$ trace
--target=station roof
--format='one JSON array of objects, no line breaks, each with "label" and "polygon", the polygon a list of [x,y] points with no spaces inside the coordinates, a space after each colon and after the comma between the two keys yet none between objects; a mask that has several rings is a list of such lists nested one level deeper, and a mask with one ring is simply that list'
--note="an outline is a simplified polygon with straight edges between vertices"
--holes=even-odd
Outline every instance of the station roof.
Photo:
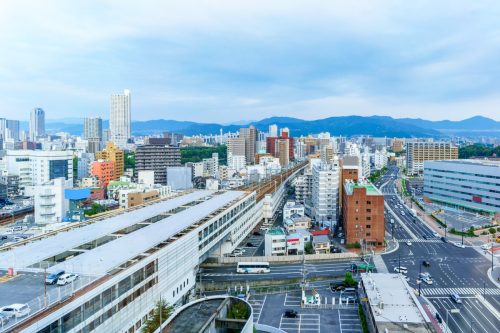
[{"label": "station roof", "polygon": [[423,323],[429,320],[423,309],[418,302],[416,297],[409,286],[400,274],[382,273],[365,273],[361,275],[364,288],[374,315],[376,322],[409,323]]},{"label": "station roof", "polygon": [[214,196],[206,201],[177,213],[157,222],[88,251],[82,254],[51,267],[50,272],[61,269],[81,274],[103,275],[131,259],[136,257],[199,221],[211,213],[241,196],[246,192],[236,191],[229,191]]},{"label": "station roof", "polygon": [[76,227],[65,232],[61,232],[55,235],[17,247],[5,252],[0,252],[0,268],[5,269],[14,267],[18,270],[22,269],[87,243],[143,221],[175,208],[203,198],[213,193],[213,191],[196,191],[177,197],[156,203],[127,212],[122,213],[81,227]]}]

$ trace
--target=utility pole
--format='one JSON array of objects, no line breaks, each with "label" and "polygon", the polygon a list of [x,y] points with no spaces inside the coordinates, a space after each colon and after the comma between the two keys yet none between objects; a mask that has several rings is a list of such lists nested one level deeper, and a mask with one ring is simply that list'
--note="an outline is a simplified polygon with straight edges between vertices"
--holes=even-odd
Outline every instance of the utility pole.
[{"label": "utility pole", "polygon": [[419,276],[417,280],[418,286],[419,287],[418,290],[419,296],[421,296],[421,281],[422,283],[421,275],[421,271],[422,263],[420,263],[419,268]]},{"label": "utility pole", "polygon": [[461,237],[462,235],[461,239],[461,243],[463,247],[464,239],[464,233],[463,220],[462,223],[462,230]]}]

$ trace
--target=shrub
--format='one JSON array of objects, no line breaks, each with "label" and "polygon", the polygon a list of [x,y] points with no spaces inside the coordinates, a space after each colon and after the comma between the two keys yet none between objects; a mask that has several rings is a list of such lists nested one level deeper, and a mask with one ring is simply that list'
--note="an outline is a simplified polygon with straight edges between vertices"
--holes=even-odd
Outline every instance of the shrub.
[{"label": "shrub", "polygon": [[492,227],[493,228],[489,228],[489,233],[491,234],[495,234],[496,233],[496,229]]}]

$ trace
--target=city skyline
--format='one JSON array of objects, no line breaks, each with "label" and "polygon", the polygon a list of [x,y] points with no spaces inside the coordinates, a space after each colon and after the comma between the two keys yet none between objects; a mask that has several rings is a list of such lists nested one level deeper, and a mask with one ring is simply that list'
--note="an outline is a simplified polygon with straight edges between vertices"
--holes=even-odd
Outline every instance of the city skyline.
[{"label": "city skyline", "polygon": [[92,118],[107,113],[109,95],[126,87],[135,93],[132,120],[168,119],[226,123],[247,119],[260,119],[272,116],[288,116],[309,119],[346,115],[382,115],[431,119],[464,119],[478,114],[498,120],[499,91],[497,58],[500,52],[497,39],[500,26],[497,22],[500,6],[493,2],[472,3],[440,2],[392,5],[389,1],[356,3],[314,1],[291,4],[279,1],[257,6],[251,2],[207,2],[194,6],[190,3],[145,5],[110,1],[99,7],[94,3],[79,4],[29,3],[29,11],[14,2],[0,4],[0,46],[5,51],[1,56],[0,77],[1,81],[0,106],[4,118],[25,120],[33,107],[42,107],[50,120],[79,115]]}]

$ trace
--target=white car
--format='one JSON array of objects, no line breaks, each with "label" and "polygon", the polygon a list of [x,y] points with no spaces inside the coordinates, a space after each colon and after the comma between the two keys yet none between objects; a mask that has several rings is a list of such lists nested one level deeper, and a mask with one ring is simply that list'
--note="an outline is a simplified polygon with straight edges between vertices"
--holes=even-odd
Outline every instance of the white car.
[{"label": "white car", "polygon": [[483,244],[482,246],[481,244],[481,249],[486,250],[490,250],[492,247],[492,245],[490,244]]},{"label": "white car", "polygon": [[407,246],[411,246],[413,244],[409,241],[406,242]]},{"label": "white car", "polygon": [[453,245],[455,245],[457,247],[461,248],[465,248],[465,245],[464,245],[459,242],[454,242]]},{"label": "white car", "polygon": [[439,237],[439,234],[437,232],[433,232],[433,236],[438,237]]},{"label": "white car", "polygon": [[423,281],[427,284],[429,285],[433,284],[433,282],[431,278],[427,276],[428,277],[423,277],[422,280]]},{"label": "white car", "polygon": [[396,266],[394,269],[395,272],[398,273],[407,274],[408,270],[406,267],[400,266]]},{"label": "white car", "polygon": [[59,277],[56,284],[60,286],[68,284],[74,281],[79,277],[77,274],[69,273],[65,273]]},{"label": "white car", "polygon": [[22,317],[28,315],[31,311],[29,306],[26,304],[11,304],[11,305],[0,308],[0,313],[1,313],[10,318],[15,317]]}]

